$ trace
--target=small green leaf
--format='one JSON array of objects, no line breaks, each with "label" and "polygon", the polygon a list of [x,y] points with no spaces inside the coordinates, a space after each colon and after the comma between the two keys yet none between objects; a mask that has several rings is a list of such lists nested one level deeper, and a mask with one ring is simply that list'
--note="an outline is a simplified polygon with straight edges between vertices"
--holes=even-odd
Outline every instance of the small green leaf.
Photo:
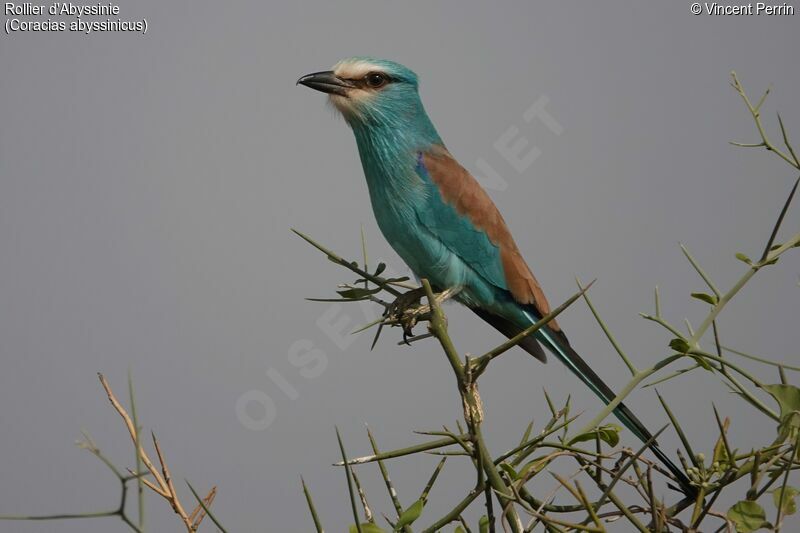
[{"label": "small green leaf", "polygon": [[485,515],[483,515],[479,520],[479,533],[488,533],[489,531],[489,518]]},{"label": "small green leaf", "polygon": [[[687,341],[681,338],[675,338],[670,341],[669,346],[674,350],[679,353],[683,354],[687,354],[691,348]],[[705,370],[709,371],[713,371],[713,369],[709,362],[703,358],[698,356],[694,356],[693,358],[699,366]]]},{"label": "small green leaf", "polygon": [[713,371],[713,369],[709,362],[704,359],[705,358],[698,356],[693,357],[693,358],[699,366],[705,370],[709,371]]},{"label": "small green leaf", "polygon": [[[540,472],[549,464],[552,459],[551,456],[546,456],[544,457],[537,458],[525,464],[521,470],[519,475],[522,477],[532,477]],[[527,475],[533,470],[533,475],[529,476]]]},{"label": "small green leaf", "polygon": [[762,387],[778,402],[780,409],[780,415],[779,434],[784,440],[789,439],[794,440],[800,430],[800,388],[787,384],[773,384]]},{"label": "small green leaf", "polygon": [[738,502],[727,511],[727,518],[732,521],[735,525],[737,533],[751,533],[760,529],[772,526],[766,520],[766,514],[762,507],[756,502],[747,500],[743,500]]},{"label": "small green leaf", "polygon": [[378,276],[386,269],[386,264],[381,262],[382,263],[379,263],[373,275],[377,277]]},{"label": "small green leaf", "polygon": [[800,492],[795,488],[791,486],[787,486],[781,503],[781,496],[783,492],[782,488],[775,489],[772,493],[775,507],[777,508],[781,507],[781,514],[786,515],[794,515],[797,511],[797,507],[796,498]]},{"label": "small green leaf", "polygon": [[579,442],[592,441],[599,437],[603,441],[613,447],[617,446],[619,442],[619,432],[621,431],[621,427],[615,424],[606,424],[596,429],[576,436],[569,440],[569,444],[571,445]]},{"label": "small green leaf", "polygon": [[752,260],[746,255],[740,252],[736,253],[735,257],[739,260],[751,266],[753,265]]},{"label": "small green leaf", "polygon": [[[730,458],[726,449],[723,435],[720,435],[715,445],[712,460],[712,464],[717,463],[721,465],[726,465],[730,462]],[[722,421],[722,431],[727,432],[730,426],[730,419],[726,417],[723,423]]]},{"label": "small green leaf", "polygon": [[454,529],[454,533],[466,533],[464,529],[460,526],[457,526],[455,530]]},{"label": "small green leaf", "polygon": [[362,299],[367,297],[371,295],[379,293],[383,289],[377,288],[373,289],[359,288],[353,288],[338,291],[337,292],[342,298],[347,299]]},{"label": "small green leaf", "polygon": [[674,350],[679,353],[686,353],[690,350],[690,346],[686,340],[679,338],[675,338],[670,341],[669,346]]},{"label": "small green leaf", "polygon": [[[387,533],[386,531],[375,524],[367,522],[360,524],[360,526],[362,533]],[[358,533],[358,527],[355,525],[351,525],[349,528],[349,533]]]},{"label": "small green leaf", "polygon": [[411,524],[419,518],[423,510],[425,503],[423,499],[418,499],[401,514],[395,527],[395,531],[398,531]]},{"label": "small green leaf", "polygon": [[398,283],[408,281],[410,278],[407,276],[402,276],[404,277],[390,278],[384,280],[388,283]]},{"label": "small green leaf", "polygon": [[512,480],[517,480],[519,476],[512,466],[505,462],[501,462],[499,466],[507,473]]},{"label": "small green leaf", "polygon": [[782,418],[782,419],[779,425],[779,433],[784,439],[788,439],[793,441],[797,439],[798,432],[800,432],[800,411],[793,411]]},{"label": "small green leaf", "polygon": [[691,293],[691,296],[696,299],[703,301],[711,305],[716,305],[718,300],[717,300],[716,296],[711,295],[704,293]]}]

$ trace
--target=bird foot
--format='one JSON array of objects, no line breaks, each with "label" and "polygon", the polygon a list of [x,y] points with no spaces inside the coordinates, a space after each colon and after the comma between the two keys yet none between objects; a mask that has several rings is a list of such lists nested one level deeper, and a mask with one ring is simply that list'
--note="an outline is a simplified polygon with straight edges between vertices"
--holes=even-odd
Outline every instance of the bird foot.
[{"label": "bird foot", "polygon": [[403,341],[407,343],[408,339],[413,336],[413,327],[430,312],[429,306],[423,305],[421,301],[426,292],[422,287],[410,290],[398,296],[387,308],[385,323],[393,325],[399,325],[403,330]]},{"label": "bird foot", "polygon": [[[426,338],[428,334],[414,337],[412,330],[420,321],[429,320],[431,309],[429,302],[423,303],[422,298],[426,295],[425,288],[420,287],[408,291],[398,296],[395,301],[388,305],[384,314],[383,324],[403,327],[403,343],[408,344],[412,341]],[[439,305],[455,296],[459,292],[460,288],[455,286],[433,296]]]}]

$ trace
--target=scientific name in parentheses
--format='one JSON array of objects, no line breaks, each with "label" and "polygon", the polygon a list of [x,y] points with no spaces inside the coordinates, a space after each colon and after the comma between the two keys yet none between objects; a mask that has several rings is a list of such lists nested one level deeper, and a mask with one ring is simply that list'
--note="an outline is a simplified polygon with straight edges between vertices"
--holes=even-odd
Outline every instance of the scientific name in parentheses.
[{"label": "scientific name in parentheses", "polygon": [[120,11],[119,6],[111,3],[103,4],[80,5],[69,2],[55,2],[48,7],[28,2],[16,4],[12,2],[5,2],[5,16],[14,15],[18,16],[27,15],[41,15],[48,14],[54,16],[58,15],[89,16],[119,15]]}]

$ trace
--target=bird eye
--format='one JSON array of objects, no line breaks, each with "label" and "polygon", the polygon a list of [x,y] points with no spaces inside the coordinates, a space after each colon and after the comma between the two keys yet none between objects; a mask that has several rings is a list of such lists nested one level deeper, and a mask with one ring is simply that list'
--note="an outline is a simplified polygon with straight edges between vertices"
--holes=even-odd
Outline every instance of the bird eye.
[{"label": "bird eye", "polygon": [[364,80],[367,85],[372,88],[379,88],[386,84],[388,80],[387,76],[382,73],[378,72],[371,72],[365,76]]}]

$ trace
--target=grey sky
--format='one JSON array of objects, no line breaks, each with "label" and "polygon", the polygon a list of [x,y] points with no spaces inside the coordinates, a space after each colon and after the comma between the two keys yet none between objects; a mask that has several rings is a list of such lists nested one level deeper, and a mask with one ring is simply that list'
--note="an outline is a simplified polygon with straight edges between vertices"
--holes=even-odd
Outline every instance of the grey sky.
[{"label": "grey sky", "polygon": [[[317,94],[293,84],[298,77],[355,54],[399,60],[420,74],[423,102],[450,150],[469,169],[484,176],[487,163],[506,183],[490,191],[552,303],[558,304],[575,291],[574,277],[598,278],[592,298],[621,341],[642,367],[663,354],[669,338],[637,316],[652,309],[652,289],[658,283],[666,315],[675,322],[701,319],[706,308],[688,295],[703,286],[677,248],[684,241],[723,288],[742,275],[734,252],[759,253],[794,177],[789,168],[771,154],[732,148],[728,140],[755,141],[753,122],[727,81],[734,68],[753,96],[773,83],[764,118],[776,136],[775,109],[800,140],[797,16],[691,16],[688,2],[403,2],[139,2],[120,3],[121,19],[148,19],[148,33],[31,33],[0,36],[0,451],[0,513],[45,513],[103,509],[117,504],[117,483],[96,459],[72,445],[85,427],[115,461],[127,465],[131,455],[124,427],[105,400],[94,373],[103,371],[122,395],[128,367],[133,371],[143,423],[157,432],[176,478],[188,478],[201,490],[218,484],[217,513],[231,531],[310,532],[297,475],[305,475],[329,531],[343,531],[350,520],[342,472],[329,466],[338,456],[333,426],[339,425],[351,455],[369,451],[363,424],[369,423],[383,449],[418,441],[411,431],[453,424],[461,409],[446,360],[431,343],[400,349],[394,330],[370,353],[371,334],[336,336],[367,321],[361,309],[306,302],[303,297],[330,297],[336,284],[352,278],[288,231],[294,226],[350,258],[360,254],[359,227],[363,222],[372,258],[402,268],[375,227],[352,135]],[[482,384],[492,449],[513,447],[529,419],[546,420],[543,385],[561,402],[570,394],[577,409],[597,410],[597,401],[564,368],[515,353],[495,365]],[[757,277],[719,321],[724,343],[796,364],[800,263],[796,253]],[[693,439],[713,447],[711,401],[736,419],[730,433],[741,449],[768,441],[775,429],[708,375],[699,373],[660,387]],[[583,304],[559,319],[574,345],[615,388],[625,383],[625,370]],[[449,306],[451,329],[460,349],[478,354],[502,339],[464,310]],[[426,518],[440,514],[474,480],[466,465],[453,460],[433,494]],[[65,523],[0,523],[2,532],[125,532],[120,522],[111,519]],[[415,499],[436,461],[433,457],[389,464],[404,501]],[[512,166],[493,145],[512,127],[542,153],[527,165]],[[274,420],[263,430],[248,429],[235,409],[242,395],[274,402]],[[629,404],[655,429],[666,422],[652,390],[638,392]],[[376,469],[362,469],[374,506],[389,511]],[[180,530],[165,504],[150,498],[150,523]],[[290,357],[311,348],[328,363],[303,374]],[[523,113],[539,101],[563,130],[524,117]],[[673,454],[678,440],[668,433],[663,446]],[[795,209],[785,226],[797,229],[800,219]]]}]

